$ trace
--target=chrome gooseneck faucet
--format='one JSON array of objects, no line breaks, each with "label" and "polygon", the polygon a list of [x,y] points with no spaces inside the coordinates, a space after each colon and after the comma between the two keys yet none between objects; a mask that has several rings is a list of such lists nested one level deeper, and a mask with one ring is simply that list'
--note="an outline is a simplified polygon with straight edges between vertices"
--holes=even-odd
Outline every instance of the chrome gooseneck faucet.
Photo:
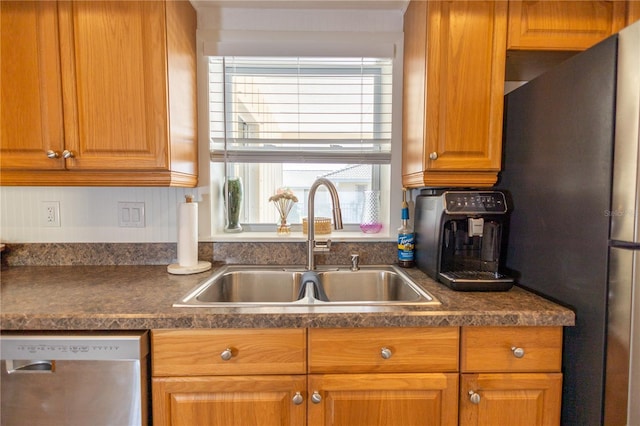
[{"label": "chrome gooseneck faucet", "polygon": [[324,247],[317,247],[315,240],[315,231],[314,227],[315,223],[314,202],[315,194],[317,189],[320,185],[324,185],[328,190],[331,197],[333,208],[333,213],[334,229],[338,230],[343,228],[341,211],[338,193],[333,183],[329,180],[325,178],[318,178],[311,186],[309,191],[308,200],[308,258],[307,269],[311,271],[315,270],[315,261],[314,256],[315,252],[328,251],[330,244],[330,239]]}]

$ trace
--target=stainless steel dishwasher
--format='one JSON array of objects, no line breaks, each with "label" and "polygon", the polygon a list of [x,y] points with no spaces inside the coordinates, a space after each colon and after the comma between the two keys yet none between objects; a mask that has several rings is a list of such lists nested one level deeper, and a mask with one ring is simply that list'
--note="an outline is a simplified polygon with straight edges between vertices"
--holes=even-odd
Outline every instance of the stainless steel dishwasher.
[{"label": "stainless steel dishwasher", "polygon": [[26,425],[38,426],[71,425],[113,426],[148,425],[148,363],[149,341],[147,332],[125,332],[20,334],[4,332],[0,337],[1,383],[1,407],[0,422],[1,426]]}]

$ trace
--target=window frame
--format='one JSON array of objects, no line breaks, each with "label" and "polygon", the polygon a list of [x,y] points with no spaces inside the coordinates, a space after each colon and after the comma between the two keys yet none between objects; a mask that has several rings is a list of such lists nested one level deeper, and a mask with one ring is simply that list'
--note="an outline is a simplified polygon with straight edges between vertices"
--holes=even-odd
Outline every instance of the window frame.
[{"label": "window frame", "polygon": [[[200,144],[200,170],[199,191],[202,195],[200,206],[200,233],[211,237],[200,237],[204,240],[217,241],[282,241],[268,224],[260,225],[266,232],[246,232],[235,234],[225,234],[222,230],[224,226],[224,210],[220,190],[220,183],[224,176],[223,166],[219,163],[213,163],[209,161],[208,72],[208,55],[231,55],[239,45],[242,55],[255,55],[265,51],[265,45],[271,53],[285,52],[289,55],[296,52],[296,46],[299,46],[297,54],[309,50],[309,46],[320,46],[325,56],[333,56],[340,51],[347,56],[355,56],[356,52],[365,51],[372,56],[379,50],[376,46],[381,46],[384,51],[393,51],[393,106],[391,156],[389,176],[390,192],[381,194],[389,200],[382,203],[389,220],[388,225],[380,234],[365,234],[359,231],[353,232],[343,231],[332,234],[331,239],[339,241],[395,241],[397,229],[400,225],[400,208],[402,197],[402,86],[403,64],[403,33],[399,31],[376,32],[359,33],[358,31],[345,33],[338,32],[326,33],[319,31],[290,31],[285,33],[278,31],[222,31],[198,30],[198,41],[201,45],[203,54],[199,56],[198,67],[199,111],[199,139],[208,142]],[[306,237],[300,233],[287,240],[294,241],[303,239]],[[412,192],[408,190],[410,209],[412,204]],[[289,40],[298,40],[292,44]]]}]

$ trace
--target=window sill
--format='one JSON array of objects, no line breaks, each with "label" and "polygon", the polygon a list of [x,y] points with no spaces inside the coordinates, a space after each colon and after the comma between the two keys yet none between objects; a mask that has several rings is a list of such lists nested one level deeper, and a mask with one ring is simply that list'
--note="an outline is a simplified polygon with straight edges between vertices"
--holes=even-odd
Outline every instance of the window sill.
[{"label": "window sill", "polygon": [[[287,236],[279,236],[274,232],[248,232],[215,234],[208,238],[201,238],[200,242],[307,242],[307,236],[300,231],[296,231]],[[343,231],[334,231],[330,234],[316,235],[316,241],[324,241],[329,239],[333,242],[381,242],[396,241],[396,235],[390,235],[386,232],[382,232],[375,234],[366,234],[361,232]]]}]

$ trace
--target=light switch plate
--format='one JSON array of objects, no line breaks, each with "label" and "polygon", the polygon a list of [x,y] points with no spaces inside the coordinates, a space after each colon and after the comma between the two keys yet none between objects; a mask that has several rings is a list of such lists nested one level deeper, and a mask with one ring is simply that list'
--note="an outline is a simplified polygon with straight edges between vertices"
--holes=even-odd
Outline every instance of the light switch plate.
[{"label": "light switch plate", "polygon": [[118,221],[119,227],[130,227],[145,228],[145,202],[118,202]]}]

